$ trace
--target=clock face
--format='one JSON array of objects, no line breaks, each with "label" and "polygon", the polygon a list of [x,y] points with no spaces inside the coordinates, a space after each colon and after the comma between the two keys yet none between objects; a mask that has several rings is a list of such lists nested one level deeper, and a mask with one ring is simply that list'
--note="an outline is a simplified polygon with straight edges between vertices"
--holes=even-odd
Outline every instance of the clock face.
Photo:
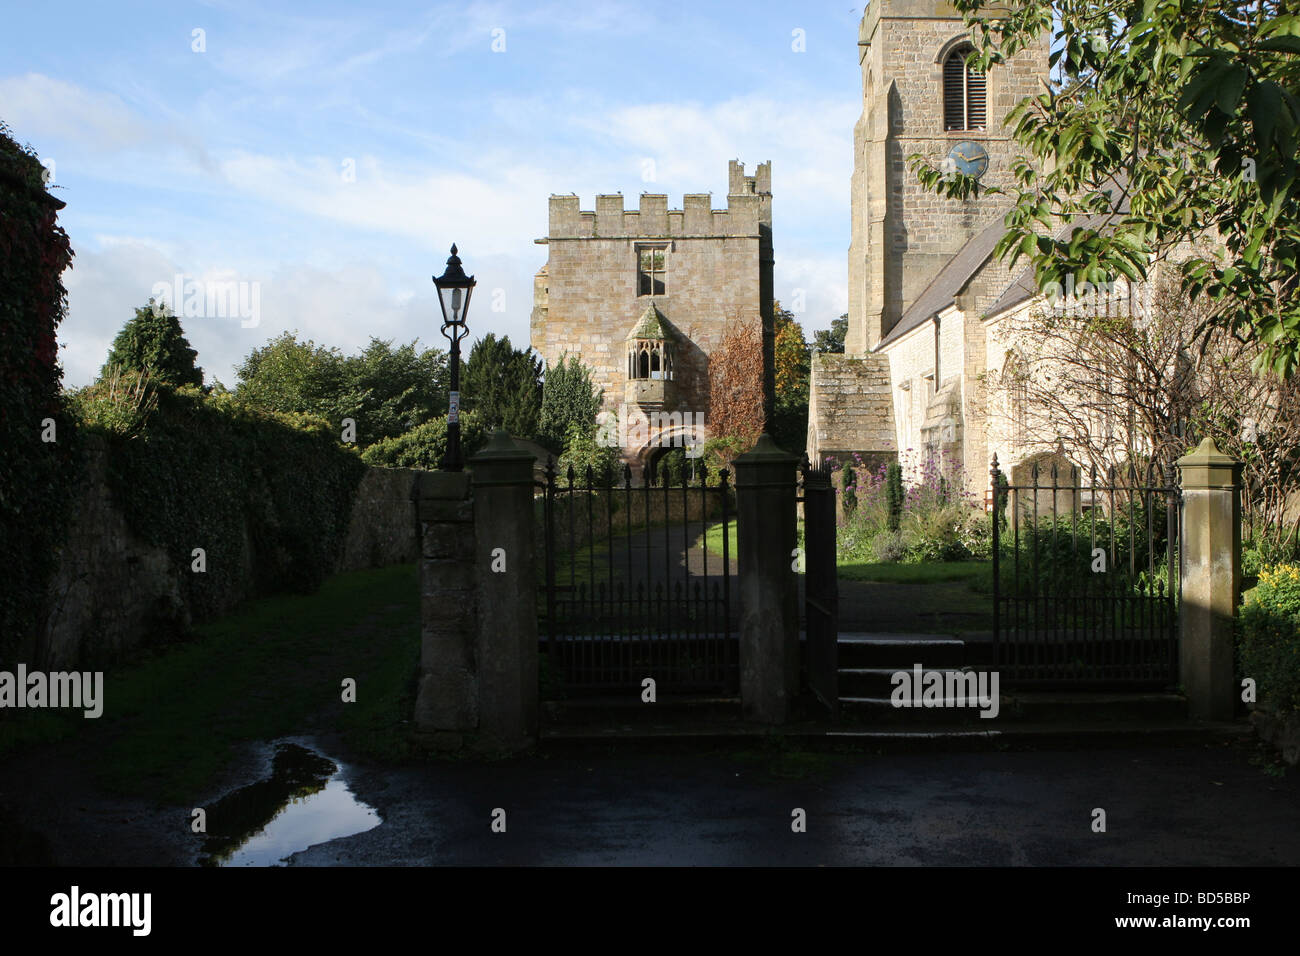
[{"label": "clock face", "polygon": [[979,179],[987,170],[989,161],[988,153],[980,144],[969,141],[963,141],[954,145],[950,150],[948,155],[955,165],[957,172]]}]

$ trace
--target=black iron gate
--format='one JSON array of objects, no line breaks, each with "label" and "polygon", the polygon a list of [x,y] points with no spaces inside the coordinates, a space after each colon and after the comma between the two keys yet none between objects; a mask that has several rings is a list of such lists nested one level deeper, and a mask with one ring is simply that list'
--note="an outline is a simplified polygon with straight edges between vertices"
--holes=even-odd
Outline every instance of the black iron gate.
[{"label": "black iron gate", "polygon": [[993,656],[1004,684],[1083,687],[1124,686],[1169,687],[1178,681],[1179,544],[1181,496],[1170,467],[1159,482],[1153,468],[1141,476],[1133,466],[1121,473],[1112,467],[1102,476],[1094,466],[1086,486],[1078,469],[1052,466],[1047,477],[1033,464],[1025,482],[1009,483],[993,458]]},{"label": "black iron gate", "polygon": [[695,483],[670,484],[667,474],[635,488],[626,465],[618,484],[611,475],[599,482],[589,466],[581,483],[571,467],[561,483],[552,461],[542,484],[542,515],[545,555],[539,612],[543,642],[543,696],[551,697],[640,691],[644,678],[654,678],[658,697],[675,693],[738,693],[738,622],[732,615],[734,503],[726,469]]},{"label": "black iron gate", "polygon": [[809,687],[818,701],[835,717],[839,711],[838,674],[838,587],[837,583],[835,491],[832,485],[830,467],[812,468],[805,457],[802,466],[802,501],[804,512],[804,544],[805,634],[804,661]]}]

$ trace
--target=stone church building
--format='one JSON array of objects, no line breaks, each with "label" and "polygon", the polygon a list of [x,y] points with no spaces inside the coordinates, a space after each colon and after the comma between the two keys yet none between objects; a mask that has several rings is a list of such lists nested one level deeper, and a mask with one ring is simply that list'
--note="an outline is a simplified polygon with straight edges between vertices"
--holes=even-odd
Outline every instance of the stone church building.
[{"label": "stone church building", "polygon": [[920,152],[939,168],[980,176],[982,184],[1013,185],[1011,162],[1019,150],[1001,121],[1018,100],[1044,92],[1050,68],[1047,38],[984,75],[967,66],[964,56],[973,48],[959,13],[942,0],[872,0],[861,20],[858,43],[863,103],[854,138],[855,159],[851,185],[851,242],[848,255],[849,317],[844,354],[814,354],[811,373],[808,454],[813,461],[848,460],[855,451],[874,463],[900,459],[914,472],[923,460],[941,455],[962,465],[967,491],[987,501],[990,458],[995,452],[1005,467],[1020,469],[1043,448],[1025,443],[1013,409],[1001,407],[985,385],[1002,377],[1009,352],[1000,332],[1006,318],[1040,303],[1029,269],[1010,270],[992,257],[1009,203],[1003,196],[950,200],[922,188],[906,157]]},{"label": "stone church building", "polygon": [[695,445],[709,438],[709,357],[732,323],[760,319],[770,380],[773,312],[773,261],[770,163],[759,164],[749,177],[740,162],[730,162],[726,208],[715,209],[711,193],[685,194],[682,209],[669,209],[667,195],[642,193],[637,210],[625,209],[622,194],[597,195],[594,211],[582,211],[577,195],[550,196],[548,235],[535,241],[547,247],[547,262],[535,276],[530,340],[550,368],[567,352],[592,368],[594,381],[602,390],[602,432],[614,436],[638,482],[646,468],[670,448]]}]

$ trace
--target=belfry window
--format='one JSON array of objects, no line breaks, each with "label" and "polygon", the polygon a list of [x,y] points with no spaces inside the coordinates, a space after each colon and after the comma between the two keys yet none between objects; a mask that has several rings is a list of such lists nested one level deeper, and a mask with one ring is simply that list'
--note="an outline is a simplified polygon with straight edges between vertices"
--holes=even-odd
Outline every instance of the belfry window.
[{"label": "belfry window", "polygon": [[968,65],[967,58],[974,50],[970,45],[963,45],[949,54],[943,65],[944,126],[946,131],[969,130],[984,130],[986,126],[986,82],[984,74]]}]

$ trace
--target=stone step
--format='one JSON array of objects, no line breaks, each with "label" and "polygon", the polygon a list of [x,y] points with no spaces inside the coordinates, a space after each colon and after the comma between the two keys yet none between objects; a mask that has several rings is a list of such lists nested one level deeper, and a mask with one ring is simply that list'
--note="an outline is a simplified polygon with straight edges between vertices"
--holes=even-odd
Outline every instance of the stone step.
[{"label": "stone step", "polygon": [[[838,691],[840,698],[866,698],[879,697],[888,698],[893,692],[896,685],[892,676],[900,671],[912,673],[912,664],[904,666],[857,668],[838,668]],[[935,670],[941,673],[962,673],[963,667],[931,668],[923,666],[924,670]]]},{"label": "stone step", "polygon": [[740,721],[741,705],[739,697],[695,696],[661,697],[654,703],[643,702],[638,691],[622,695],[591,696],[541,701],[541,716],[544,725],[587,726],[600,725],[614,727],[659,725],[668,728],[692,724]]}]

